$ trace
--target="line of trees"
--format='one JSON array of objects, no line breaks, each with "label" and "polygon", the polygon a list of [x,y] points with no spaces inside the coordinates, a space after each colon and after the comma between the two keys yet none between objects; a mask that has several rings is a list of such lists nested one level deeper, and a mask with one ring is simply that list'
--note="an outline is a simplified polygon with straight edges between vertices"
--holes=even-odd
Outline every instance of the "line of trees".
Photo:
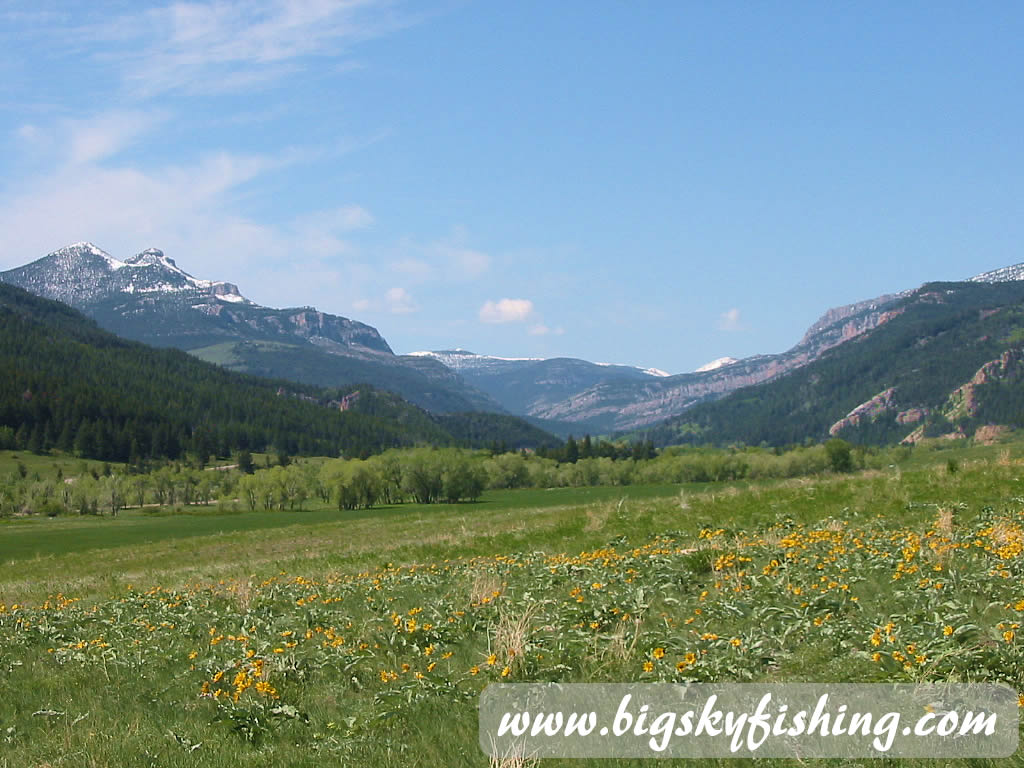
[{"label": "line of trees", "polygon": [[308,503],[348,510],[412,502],[422,504],[476,501],[486,489],[501,489],[697,483],[800,476],[884,466],[904,460],[912,449],[905,447],[878,449],[856,447],[836,438],[823,445],[793,447],[789,450],[670,448],[649,459],[594,457],[568,462],[524,452],[493,454],[487,451],[452,448],[395,449],[364,459],[292,459],[280,454],[274,464],[257,469],[248,452],[239,453],[235,467],[204,470],[175,463],[144,473],[107,469],[103,472],[81,470],[76,477],[41,479],[38,474],[14,473],[0,487],[0,514],[116,514],[127,506],[168,506],[218,503],[222,508],[240,510],[300,510]]}]

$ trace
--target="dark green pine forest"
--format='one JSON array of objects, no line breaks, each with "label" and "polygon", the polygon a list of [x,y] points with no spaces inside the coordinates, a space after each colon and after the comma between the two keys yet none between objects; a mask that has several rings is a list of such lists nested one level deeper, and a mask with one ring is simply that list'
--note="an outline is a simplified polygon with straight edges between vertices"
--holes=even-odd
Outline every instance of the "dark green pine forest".
[{"label": "dark green pine forest", "polygon": [[[188,453],[198,457],[227,456],[239,451],[274,451],[295,455],[366,456],[389,448],[417,444],[481,446],[501,441],[516,449],[560,442],[544,431],[512,417],[484,414],[434,416],[390,393],[363,386],[328,389],[234,373],[177,350],[151,347],[112,336],[73,308],[0,283],[0,448],[16,448],[38,452],[55,449],[104,460],[133,462],[148,459],[177,459]],[[339,410],[342,398],[358,390],[346,411]]]}]

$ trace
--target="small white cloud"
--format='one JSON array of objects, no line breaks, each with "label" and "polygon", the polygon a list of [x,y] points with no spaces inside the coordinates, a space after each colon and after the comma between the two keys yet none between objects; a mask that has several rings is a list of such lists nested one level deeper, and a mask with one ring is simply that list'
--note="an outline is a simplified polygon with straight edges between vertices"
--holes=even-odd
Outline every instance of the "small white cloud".
[{"label": "small white cloud", "polygon": [[22,124],[17,130],[17,136],[22,140],[31,142],[36,140],[39,136],[39,132],[35,125],[31,124]]},{"label": "small white cloud", "polygon": [[528,319],[534,310],[532,301],[525,299],[514,299],[504,298],[496,302],[488,300],[479,310],[479,317],[482,322],[494,324],[503,323],[522,322]]},{"label": "small white cloud", "polygon": [[388,290],[385,298],[390,312],[394,314],[408,314],[414,312],[418,309],[412,297],[404,288],[399,287],[395,287]]},{"label": "small white cloud", "polygon": [[353,309],[359,312],[369,311],[373,306],[373,302],[369,300],[365,299],[360,299],[353,302]]},{"label": "small white cloud", "polygon": [[740,317],[740,310],[737,308],[731,308],[719,316],[718,329],[724,331],[739,331],[744,329]]},{"label": "small white cloud", "polygon": [[136,111],[111,111],[83,120],[70,120],[66,123],[69,136],[68,142],[71,163],[78,165],[96,162],[116,154],[148,132],[164,119],[161,114]]}]

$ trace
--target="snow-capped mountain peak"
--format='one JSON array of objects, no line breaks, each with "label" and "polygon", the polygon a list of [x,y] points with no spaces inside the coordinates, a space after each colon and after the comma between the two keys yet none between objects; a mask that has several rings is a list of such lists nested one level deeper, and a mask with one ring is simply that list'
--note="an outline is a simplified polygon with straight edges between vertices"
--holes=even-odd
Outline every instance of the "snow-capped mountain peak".
[{"label": "snow-capped mountain peak", "polygon": [[105,251],[92,243],[87,241],[81,241],[76,243],[66,246],[50,254],[47,258],[54,257],[57,259],[66,261],[70,259],[80,258],[85,255],[98,257],[106,262],[113,271],[125,267],[125,263],[115,258]]},{"label": "snow-capped mountain peak", "polygon": [[126,260],[126,264],[133,266],[160,266],[180,272],[184,273],[177,266],[173,259],[166,256],[163,251],[157,248],[149,248]]},{"label": "snow-capped mountain peak", "polygon": [[[125,265],[132,268],[154,268],[156,272],[167,276],[171,282],[155,283],[142,291],[162,290],[169,291],[177,291],[193,289],[210,293],[224,300],[237,302],[248,301],[238,292],[238,288],[233,284],[196,278],[176,265],[175,261],[158,248],[149,248],[125,261]],[[135,292],[140,289],[132,287],[133,284],[121,289],[125,292]]]},{"label": "snow-capped mountain peak", "polygon": [[0,273],[0,281],[16,285],[36,294],[67,303],[95,318],[102,326],[128,338],[191,349],[216,339],[283,338],[293,343],[308,344],[340,354],[392,358],[393,352],[374,327],[307,308],[274,309],[260,306],[244,297],[233,283],[198,279],[182,269],[159,248],[149,248],[121,262],[90,242],[79,242],[54,251],[37,261]]},{"label": "snow-capped mountain peak", "polygon": [[78,306],[108,301],[124,295],[180,295],[208,303],[227,302],[238,304],[251,304],[232,283],[198,279],[183,270],[158,248],[149,248],[123,261],[117,259],[90,242],[83,241],[61,248],[30,264],[10,271],[4,278],[41,295]]}]

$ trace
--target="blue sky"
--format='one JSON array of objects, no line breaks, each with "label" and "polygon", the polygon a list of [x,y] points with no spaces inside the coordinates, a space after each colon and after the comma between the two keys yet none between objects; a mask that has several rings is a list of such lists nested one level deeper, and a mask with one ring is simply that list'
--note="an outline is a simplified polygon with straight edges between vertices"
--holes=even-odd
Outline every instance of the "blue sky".
[{"label": "blue sky", "polygon": [[1024,7],[1017,3],[904,3],[348,2],[28,3],[0,1],[0,268],[18,266],[71,242],[88,239],[120,258],[156,245],[196,276],[233,281],[254,301],[273,306],[309,305],[374,324],[398,352],[458,347],[505,356],[568,356],[686,371],[718,357],[782,351],[827,308],[941,279],[953,280],[1023,260],[1024,143],[1021,139]]}]

